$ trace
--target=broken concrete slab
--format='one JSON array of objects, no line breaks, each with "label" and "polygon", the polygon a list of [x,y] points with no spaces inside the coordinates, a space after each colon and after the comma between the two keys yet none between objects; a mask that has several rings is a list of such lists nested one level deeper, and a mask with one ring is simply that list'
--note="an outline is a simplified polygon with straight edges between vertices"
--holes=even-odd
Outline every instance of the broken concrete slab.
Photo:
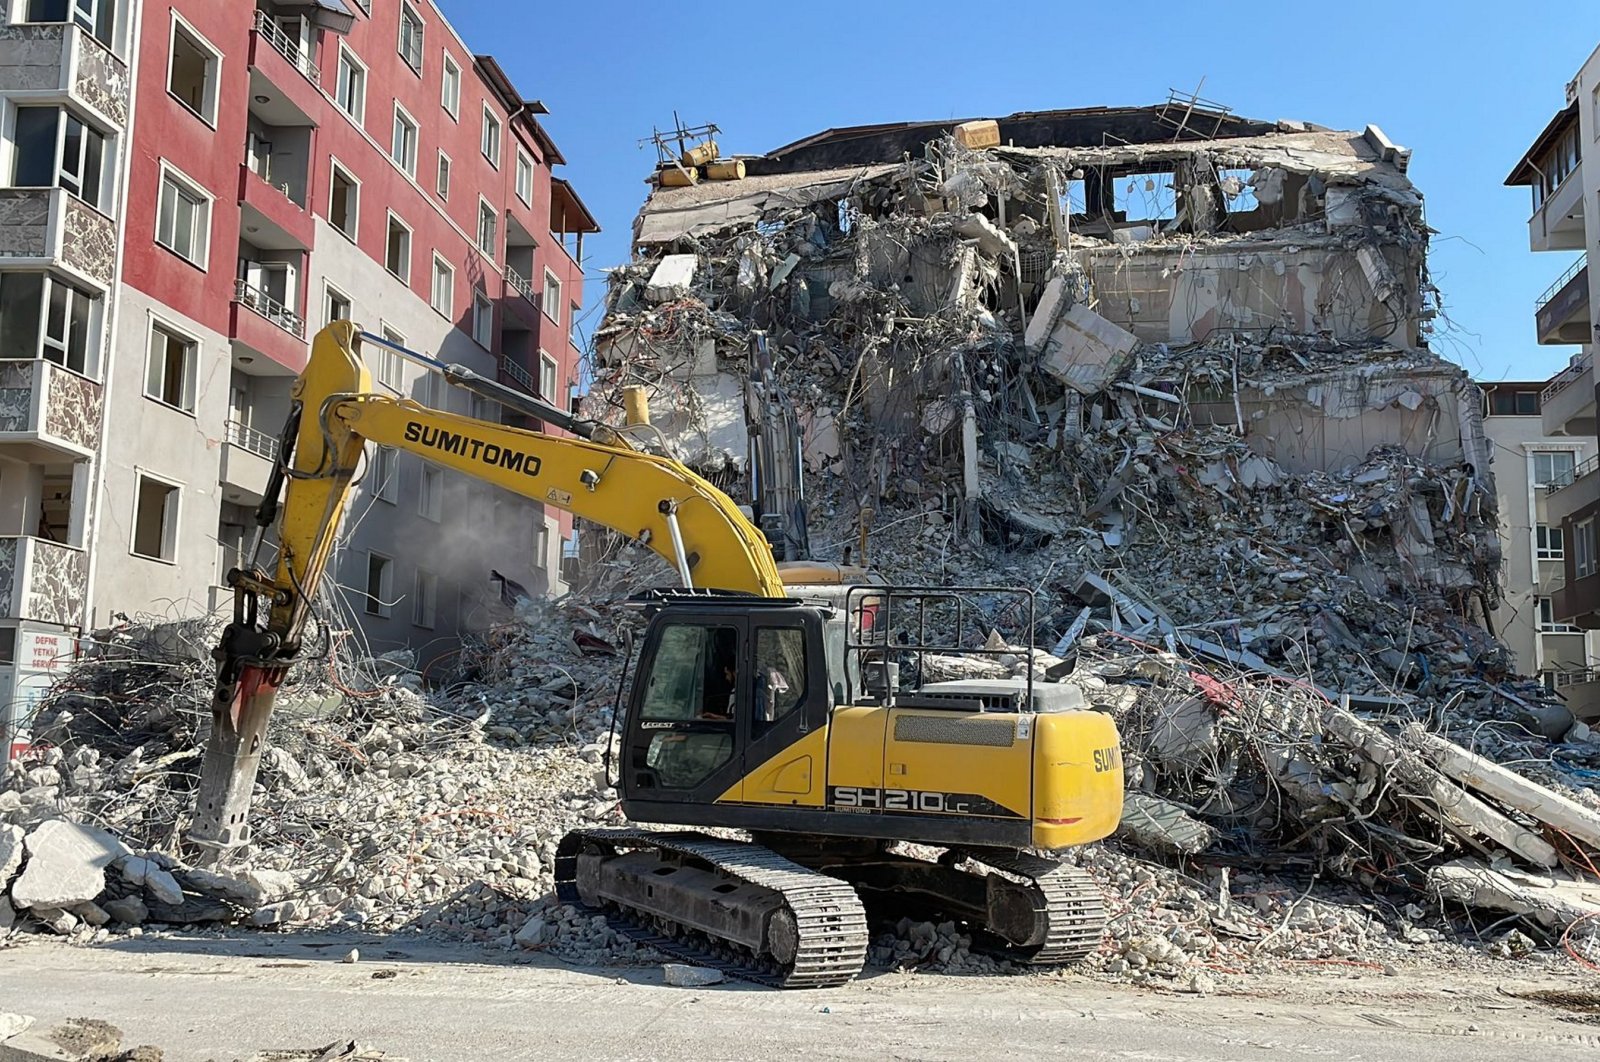
[{"label": "broken concrete slab", "polygon": [[1175,803],[1145,793],[1129,792],[1124,795],[1123,811],[1116,835],[1144,849],[1166,855],[1195,855],[1210,847],[1218,836],[1213,828],[1197,820]]},{"label": "broken concrete slab", "polygon": [[1017,252],[1017,245],[1013,239],[984,215],[977,213],[970,213],[962,217],[955,226],[955,232],[966,238],[976,240],[981,251],[991,258],[1009,261]]},{"label": "broken concrete slab", "polygon": [[105,912],[115,921],[131,926],[142,925],[149,915],[148,906],[137,896],[129,896],[107,901],[103,906]]},{"label": "broken concrete slab", "polygon": [[12,878],[20,867],[23,859],[25,831],[20,827],[12,824],[0,823],[0,892],[4,891]]},{"label": "broken concrete slab", "polygon": [[127,849],[109,832],[58,819],[39,824],[25,839],[28,860],[21,875],[12,887],[12,900],[16,907],[61,909],[92,901],[105,889],[105,868],[117,859],[129,854]]},{"label": "broken concrete slab", "polygon": [[0,1043],[24,1032],[34,1024],[35,1020],[32,1016],[6,1012],[0,1012]]},{"label": "broken concrete slab", "polygon": [[146,888],[152,897],[164,904],[175,905],[183,903],[184,894],[175,877],[150,858],[131,856],[121,862],[118,868],[120,874],[127,883]]},{"label": "broken concrete slab", "polygon": [[1425,730],[1413,723],[1406,728],[1405,737],[1444,774],[1509,806],[1518,809],[1592,847],[1600,850],[1600,815],[1573,800],[1524,778],[1516,773]]},{"label": "broken concrete slab", "polygon": [[1404,787],[1421,811],[1461,838],[1474,843],[1478,837],[1488,837],[1526,860],[1548,868],[1560,864],[1555,849],[1539,837],[1443,777],[1387,733],[1340,708],[1331,707],[1323,713],[1323,725],[1332,734],[1390,772],[1391,781]]},{"label": "broken concrete slab", "polygon": [[1139,343],[1136,336],[1080,303],[1076,303],[1063,313],[1040,350],[1042,367],[1062,383],[1085,396],[1100,393],[1120,373]]},{"label": "broken concrete slab", "polygon": [[1583,918],[1600,915],[1600,883],[1580,879],[1564,873],[1545,875],[1529,873],[1503,867],[1491,867],[1475,859],[1463,859],[1432,868],[1428,874],[1429,889],[1440,899],[1453,900],[1470,906],[1531,916],[1548,928],[1560,930]]},{"label": "broken concrete slab", "polygon": [[0,1062],[107,1062],[122,1056],[122,1030],[103,1021],[76,1018],[46,1030],[32,1024],[31,1018],[27,1029],[7,1039],[0,1040]]},{"label": "broken concrete slab", "polygon": [[692,254],[675,254],[664,256],[650,277],[646,290],[646,298],[653,303],[669,302],[686,297],[693,289],[693,282],[698,265],[698,257]]},{"label": "broken concrete slab", "polygon": [[1026,349],[1035,355],[1042,354],[1049,338],[1057,323],[1071,301],[1072,297],[1065,278],[1056,275],[1047,282],[1036,306],[1028,320],[1024,338]]}]

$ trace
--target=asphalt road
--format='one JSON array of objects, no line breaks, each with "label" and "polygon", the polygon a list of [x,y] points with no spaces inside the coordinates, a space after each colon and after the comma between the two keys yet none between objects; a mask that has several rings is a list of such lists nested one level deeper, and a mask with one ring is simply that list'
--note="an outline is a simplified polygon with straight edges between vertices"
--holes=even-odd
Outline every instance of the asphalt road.
[{"label": "asphalt road", "polygon": [[[1550,1062],[1600,1058],[1600,977],[1565,968],[1506,966],[1505,972],[1403,973],[1398,977],[1330,971],[1240,982],[1205,997],[1139,990],[1071,975],[977,978],[880,972],[838,990],[784,993],[732,983],[698,990],[666,987],[659,968],[577,969],[540,957],[501,960],[482,950],[369,939],[252,936],[231,940],[134,940],[88,950],[38,942],[0,951],[0,1010],[28,1013],[47,1025],[73,1017],[103,1018],[125,1030],[125,1044],[156,1043],[170,1062],[246,1058],[260,1050],[307,1048],[350,1038],[412,1060],[567,1058],[602,1059],[885,1059],[1070,1058],[1076,1060],[1402,1059],[1413,1062],[1527,1058]],[[363,953],[356,965],[338,962],[354,943]],[[1527,997],[1537,991],[1555,993],[1556,1004]]]}]

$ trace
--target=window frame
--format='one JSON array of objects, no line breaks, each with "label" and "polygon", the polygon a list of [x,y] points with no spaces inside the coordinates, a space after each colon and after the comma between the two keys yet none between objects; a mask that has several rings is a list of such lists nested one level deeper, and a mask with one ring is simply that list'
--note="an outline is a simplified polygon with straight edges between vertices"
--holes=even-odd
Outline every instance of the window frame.
[{"label": "window frame", "polygon": [[[36,19],[32,17],[31,7],[35,0],[20,0],[21,9],[11,20],[14,25],[74,25],[97,40],[121,58],[125,58],[118,46],[117,33],[120,14],[113,0],[88,0],[93,6],[95,16],[91,25],[80,18],[82,0],[67,0],[67,18],[58,21]],[[110,23],[105,28],[106,36],[101,36],[98,28],[100,11],[109,11],[111,15]]]},{"label": "window frame", "polygon": [[[112,154],[112,138],[66,103],[34,103],[19,99],[11,109],[9,147],[11,155],[7,188],[60,188],[98,212],[110,216],[106,208],[106,179],[108,166],[116,166]],[[48,111],[54,114],[54,144],[50,163],[51,179],[49,184],[24,183],[19,180],[19,170],[23,154],[18,132],[21,113],[25,111]],[[77,176],[78,191],[65,184],[68,123],[76,121],[81,128],[78,164],[80,171],[87,170],[91,138],[98,138],[100,156],[96,180],[91,184],[81,171]],[[92,198],[84,193],[92,189]]]},{"label": "window frame", "polygon": [[373,480],[371,491],[374,498],[392,505],[396,504],[396,490],[398,475],[398,448],[375,444],[375,449],[370,474]]},{"label": "window frame", "polygon": [[[134,469],[135,487],[133,494],[133,517],[130,524],[129,554],[135,557],[164,564],[176,565],[179,549],[184,484],[136,465]],[[139,520],[143,483],[146,479],[170,489],[171,511],[163,516],[164,523],[170,517],[170,525],[164,528],[162,549],[170,553],[170,557],[143,553],[138,550]]]},{"label": "window frame", "polygon": [[[327,216],[328,224],[350,241],[356,242],[358,238],[363,184],[350,169],[342,164],[336,156],[330,156]],[[348,231],[334,220],[333,199],[336,181],[340,176],[349,185],[353,195],[349,197],[348,210],[350,217],[350,227]]]},{"label": "window frame", "polygon": [[[367,100],[366,90],[369,83],[369,69],[344,40],[339,41],[339,52],[335,67],[335,82],[334,91],[332,95],[334,106],[360,128],[364,128],[365,107]],[[349,110],[344,104],[345,92],[341,89],[340,82],[345,76],[346,60],[350,68],[359,75],[359,97],[356,111]]]},{"label": "window frame", "polygon": [[442,523],[444,511],[444,498],[445,482],[443,469],[425,460],[421,465],[416,508],[417,515],[433,523]]},{"label": "window frame", "polygon": [[1593,517],[1577,522],[1574,526],[1573,543],[1572,547],[1575,578],[1581,579],[1595,574],[1597,569],[1595,530],[1595,521]]},{"label": "window frame", "polygon": [[[480,194],[478,198],[478,205],[475,244],[478,250],[492,261],[496,261],[499,241],[499,212],[487,198]],[[484,247],[484,236],[488,235],[489,247]]]},{"label": "window frame", "polygon": [[[411,274],[412,260],[414,256],[414,230],[391,209],[386,211],[387,217],[385,236],[384,266],[388,273],[409,287]],[[405,233],[405,249],[403,271],[397,271],[390,265],[391,245],[396,225]]]},{"label": "window frame", "polygon": [[1535,525],[1534,543],[1536,561],[1562,561],[1565,557],[1564,533],[1561,526],[1541,523]]},{"label": "window frame", "polygon": [[[548,318],[559,328],[561,323],[561,306],[563,287],[562,281],[547,265],[544,270],[544,286],[541,290],[540,308],[544,315]],[[557,311],[553,315],[549,309],[553,301]]]},{"label": "window frame", "polygon": [[[393,106],[393,123],[391,133],[390,158],[404,172],[414,180],[420,154],[420,125],[412,115],[405,109],[397,98]],[[403,127],[410,130],[409,151],[404,158],[395,153],[400,149],[399,139]]]},{"label": "window frame", "polygon": [[[394,557],[369,548],[367,552],[367,571],[363,595],[366,599],[363,605],[363,614],[379,618],[391,618],[393,609],[393,578],[396,561]],[[383,561],[376,594],[373,593],[372,578],[372,564],[375,559]]]},{"label": "window frame", "polygon": [[415,569],[413,584],[413,603],[412,622],[413,626],[427,630],[435,629],[437,621],[438,589],[438,574],[420,566]]},{"label": "window frame", "polygon": [[[500,168],[503,148],[504,123],[485,101],[482,105],[483,124],[480,134],[480,153],[497,172]],[[493,154],[489,153],[492,139]],[[491,139],[491,129],[494,133]]]},{"label": "window frame", "polygon": [[[517,148],[517,155],[516,172],[514,182],[514,193],[519,200],[530,209],[533,205],[533,200],[535,177],[535,164],[531,155],[519,144]],[[526,176],[526,195],[524,195],[523,182],[524,173]]]},{"label": "window frame", "polygon": [[[214,211],[215,200],[211,193],[163,157],[159,160],[160,178],[158,183],[157,214],[155,225],[155,243],[202,271],[208,271],[211,245],[211,227]],[[193,201],[203,216],[199,223],[191,222],[191,236],[199,239],[201,246],[198,259],[162,240],[162,208],[166,195],[166,187],[170,182],[179,194]],[[177,233],[174,227],[174,242]],[[176,214],[173,221],[176,227]]]},{"label": "window frame", "polygon": [[[223,53],[175,9],[171,11],[165,81],[165,90],[168,96],[182,106],[184,110],[198,118],[212,129],[216,131],[222,76]],[[207,63],[208,76],[202,108],[197,110],[172,89],[172,67],[178,35],[180,31],[201,51],[210,54]]]},{"label": "window frame", "polygon": [[[430,307],[448,320],[453,320],[455,280],[455,267],[436,251],[433,256],[433,266],[430,276]],[[444,307],[439,306],[439,279],[441,274],[448,279],[448,289]]]},{"label": "window frame", "polygon": [[1553,609],[1553,598],[1545,596],[1538,596],[1535,601],[1537,631],[1541,634],[1584,634],[1583,628],[1573,624],[1564,623],[1555,619]]},{"label": "window frame", "polygon": [[[401,0],[400,8],[397,20],[397,52],[408,69],[419,77],[421,77],[425,60],[426,38],[426,25],[416,8],[406,0]],[[406,51],[407,27],[408,15],[416,28],[416,59],[414,63]]]},{"label": "window frame", "polygon": [[[39,286],[32,324],[34,330],[32,349],[25,358],[6,358],[2,361],[48,361],[66,370],[90,379],[98,379],[103,353],[101,345],[105,320],[104,294],[91,292],[45,270],[20,270],[0,273],[0,288],[11,278],[18,280],[37,279]],[[87,305],[88,318],[84,324],[84,339],[81,368],[72,366],[72,311],[78,304],[79,299]],[[67,333],[58,339],[51,334],[51,310],[56,286],[65,287],[68,310],[62,321]]]},{"label": "window frame", "polygon": [[[443,60],[441,76],[441,107],[453,122],[459,122],[460,103],[462,80],[462,67],[446,49],[443,53]],[[446,91],[453,86],[453,91]]]},{"label": "window frame", "polygon": [[1531,451],[1530,481],[1535,488],[1548,488],[1558,480],[1554,473],[1542,479],[1538,468],[1542,458],[1553,463],[1554,455],[1565,455],[1572,461],[1572,467],[1569,471],[1575,470],[1580,461],[1578,450],[1570,448],[1552,448]]},{"label": "window frame", "polygon": [[486,350],[492,351],[495,325],[494,304],[483,287],[473,287],[472,328],[471,333],[473,341]]},{"label": "window frame", "polygon": [[[145,398],[168,408],[192,417],[197,403],[197,383],[201,344],[199,339],[174,326],[164,319],[151,314],[148,321],[146,348],[146,364],[142,392]],[[154,351],[153,346],[157,332],[163,334],[169,342],[175,340],[186,347],[180,395],[187,404],[175,404],[168,401],[162,396],[151,392],[150,384]],[[163,384],[167,382],[163,371]]]},{"label": "window frame", "polygon": [[[537,381],[541,391],[540,397],[547,402],[554,402],[556,397],[554,392],[559,387],[560,362],[541,347],[538,352],[540,361],[540,375]],[[545,377],[547,369],[550,379],[550,393],[543,393]]]},{"label": "window frame", "polygon": [[435,173],[435,194],[442,201],[448,202],[449,198],[453,175],[453,160],[442,148],[438,153],[438,162]]},{"label": "window frame", "polygon": [[[323,288],[322,313],[324,327],[336,320],[353,320],[354,312],[353,298],[332,282],[324,278]],[[330,312],[336,299],[342,301],[348,310],[349,316],[343,317],[334,317]]]}]

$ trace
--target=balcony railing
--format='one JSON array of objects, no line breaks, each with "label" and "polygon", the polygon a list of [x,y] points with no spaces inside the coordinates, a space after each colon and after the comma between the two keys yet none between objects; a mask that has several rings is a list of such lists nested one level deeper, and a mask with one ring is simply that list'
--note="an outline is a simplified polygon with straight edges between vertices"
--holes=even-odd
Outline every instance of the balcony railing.
[{"label": "balcony railing", "polygon": [[502,371],[531,394],[538,395],[537,383],[527,369],[507,357],[502,357]]},{"label": "balcony railing", "polygon": [[1548,403],[1550,399],[1580,379],[1592,370],[1593,358],[1592,353],[1585,353],[1577,360],[1571,363],[1551,380],[1541,393],[1541,404]]},{"label": "balcony railing", "polygon": [[1571,471],[1554,476],[1550,482],[1546,484],[1547,496],[1555,494],[1593,473],[1600,468],[1600,454],[1574,466]]},{"label": "balcony railing", "polygon": [[1550,302],[1551,299],[1587,265],[1586,254],[1578,257],[1535,301],[1535,308],[1536,312]]},{"label": "balcony railing", "polygon": [[237,279],[234,300],[250,309],[301,340],[305,337],[304,321],[299,315],[278,302],[269,295],[242,279]]},{"label": "balcony railing", "polygon": [[509,286],[518,292],[533,305],[538,306],[531,280],[523,276],[513,267],[508,266],[505,271],[505,278]]},{"label": "balcony railing", "polygon": [[267,12],[257,9],[254,29],[315,85],[320,85],[321,77],[318,67],[312,63],[310,55],[301,47],[300,42],[290,37]]},{"label": "balcony railing", "polygon": [[227,422],[227,442],[249,451],[270,461],[276,460],[278,449],[278,440],[273,436],[232,419]]},{"label": "balcony railing", "polygon": [[[1546,679],[1546,685],[1558,690],[1577,685],[1593,682],[1600,680],[1600,673],[1593,668],[1575,668],[1571,669],[1550,669],[1543,672],[1542,677]],[[1580,632],[1582,628],[1573,628]]]}]

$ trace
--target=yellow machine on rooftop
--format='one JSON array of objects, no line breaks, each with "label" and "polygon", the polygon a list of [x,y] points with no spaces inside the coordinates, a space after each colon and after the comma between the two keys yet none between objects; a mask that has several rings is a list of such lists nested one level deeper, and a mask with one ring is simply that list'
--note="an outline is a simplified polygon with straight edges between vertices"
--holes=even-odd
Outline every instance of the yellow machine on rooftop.
[{"label": "yellow machine on rooftop", "polygon": [[[316,336],[307,368],[296,384],[278,466],[256,519],[279,539],[276,571],[234,570],[235,614],[218,649],[219,673],[191,840],[221,849],[245,842],[251,793],[277,688],[299,651],[367,443],[395,447],[622,533],[672,562],[685,586],[641,597],[649,619],[622,706],[616,781],[625,815],[635,823],[738,828],[749,840],[637,828],[575,830],[560,843],[556,872],[560,896],[602,910],[664,949],[784,987],[838,984],[854,976],[865,960],[869,912],[962,920],[987,944],[1021,961],[1053,963],[1081,957],[1099,944],[1104,920],[1099,891],[1085,874],[1027,850],[1058,850],[1106,837],[1120,818],[1123,783],[1118,734],[1108,716],[1088,710],[1074,688],[1020,681],[940,682],[925,679],[929,655],[965,652],[976,609],[1002,602],[1031,635],[1032,593],[1004,588],[898,587],[854,580],[851,570],[806,561],[780,568],[767,541],[733,500],[674,459],[638,448],[624,431],[587,423],[463,369],[422,358],[456,383],[579,435],[569,438],[479,421],[374,392],[360,353],[363,342],[385,343],[337,321]],[[934,862],[901,851],[902,841],[945,849]]]}]

